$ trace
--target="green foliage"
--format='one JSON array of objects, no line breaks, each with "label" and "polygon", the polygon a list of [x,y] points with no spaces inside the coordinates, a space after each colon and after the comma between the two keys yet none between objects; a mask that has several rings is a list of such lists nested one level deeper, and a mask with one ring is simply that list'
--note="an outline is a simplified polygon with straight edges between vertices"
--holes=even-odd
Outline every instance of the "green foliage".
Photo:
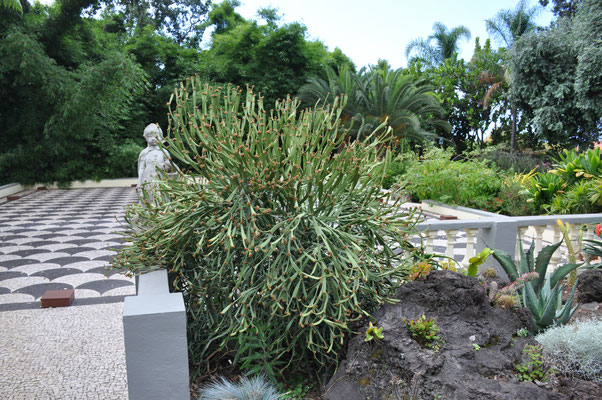
[{"label": "green foliage", "polygon": [[[442,22],[436,22],[433,26],[433,33],[425,39],[422,38],[413,40],[406,46],[405,54],[409,61],[419,60],[431,66],[435,66],[442,63],[447,59],[451,58],[458,53],[459,45],[459,41],[464,38],[468,40],[471,36],[470,30],[466,27],[462,25],[449,30]],[[417,53],[416,56],[410,57],[411,53]]]},{"label": "green foliage", "polygon": [[379,328],[378,327],[373,325],[371,321],[366,331],[366,336],[365,341],[368,342],[375,340],[383,339],[384,337],[382,333],[382,328],[383,327]]},{"label": "green foliage", "polygon": [[[297,23],[277,27],[278,15],[265,13],[267,26],[246,20],[234,12],[237,2],[221,2],[208,23],[204,22],[210,2],[199,0],[131,2],[120,0],[104,2],[102,10],[92,17],[99,2],[91,0],[61,0],[49,5],[23,3],[23,18],[10,9],[0,7],[2,23],[0,27],[0,95],[4,100],[0,118],[4,122],[0,143],[0,184],[18,181],[25,184],[57,181],[64,184],[76,180],[115,177],[132,170],[128,162],[119,159],[132,154],[132,144],[143,144],[141,133],[150,121],[167,126],[167,102],[175,84],[187,76],[202,72],[210,80],[256,85],[270,102],[289,93],[296,93],[309,76],[320,74],[325,64],[335,68],[350,61],[339,49],[331,53],[320,41],[310,42],[305,39],[305,28]],[[201,50],[198,45],[204,30],[211,26],[217,27],[209,50]]]},{"label": "green foliage", "polygon": [[489,147],[480,153],[479,158],[493,162],[500,170],[519,173],[527,173],[537,168],[540,172],[544,168],[541,157],[534,154],[516,152],[518,151],[512,152],[503,147],[494,146],[496,147]]},{"label": "green foliage", "polygon": [[[485,146],[485,138],[486,132],[491,132],[491,139],[496,143],[506,139],[504,133],[508,127],[508,105],[506,100],[508,87],[502,65],[505,59],[505,50],[493,50],[488,39],[482,47],[478,37],[475,42],[475,48],[473,56],[469,63],[454,55],[438,65],[425,69],[420,62],[414,62],[406,69],[406,73],[419,79],[423,79],[434,87],[437,96],[445,113],[443,118],[451,124],[451,131],[442,131],[438,132],[443,139],[445,146],[453,145],[458,153],[477,146],[481,147]],[[524,124],[520,120],[521,128]]]},{"label": "green foliage", "polygon": [[517,330],[516,334],[518,337],[525,338],[529,335],[529,332],[527,328],[521,328]]},{"label": "green foliage", "polygon": [[577,307],[571,308],[576,288],[576,282],[566,303],[562,305],[562,286],[560,282],[572,271],[578,268],[581,264],[566,264],[556,269],[548,278],[546,274],[549,262],[553,254],[562,242],[547,246],[540,253],[534,261],[534,243],[525,253],[521,246],[520,262],[516,265],[508,254],[500,250],[494,251],[493,256],[500,264],[512,282],[516,282],[522,277],[529,274],[537,273],[537,278],[532,281],[524,281],[524,285],[520,291],[522,295],[522,304],[530,311],[533,331],[538,332],[552,326],[566,324],[574,313]]},{"label": "green foliage", "polygon": [[598,381],[602,380],[602,346],[602,322],[594,320],[580,321],[572,325],[568,325],[551,328],[535,337],[543,348],[543,355],[547,363],[553,366],[554,370],[567,377]]},{"label": "green foliage", "polygon": [[473,348],[475,351],[479,351],[481,348],[478,344],[474,343],[473,344]]},{"label": "green foliage", "polygon": [[[593,263],[590,265],[585,266],[585,268],[597,268],[602,267],[602,240],[598,239],[584,239],[583,242],[584,245],[582,250],[584,254],[585,253],[598,258],[597,262]],[[597,232],[602,230],[601,225],[597,224]]]},{"label": "green foliage", "polygon": [[519,180],[510,178],[503,180],[498,197],[500,200],[499,212],[504,215],[513,216],[521,216],[534,215],[536,212],[533,203],[529,202],[529,195],[525,192],[525,188]]},{"label": "green foliage", "polygon": [[21,15],[23,14],[23,9],[21,4],[19,0],[3,0],[0,4],[4,7],[11,9],[17,12]]},{"label": "green foliage", "polygon": [[[168,179],[160,185],[156,203],[134,205],[126,217],[131,226],[127,236],[133,244],[123,249],[114,261],[115,267],[136,274],[143,272],[149,265],[167,268],[174,280],[174,287],[183,291],[187,306],[190,353],[193,375],[212,362],[211,355],[231,356],[234,366],[263,367],[269,357],[276,376],[285,371],[306,368],[316,373],[331,364],[352,329],[350,325],[366,317],[381,304],[394,301],[392,295],[404,278],[412,257],[404,238],[415,222],[380,191],[380,185],[391,156],[380,138],[348,145],[339,134],[341,107],[300,110],[298,101],[288,100],[276,104],[275,110],[265,111],[262,100],[249,89],[245,95],[231,86],[223,89],[202,84],[200,78],[194,76],[175,90],[170,114],[171,120],[166,146],[180,168],[191,175]],[[250,334],[266,338],[252,341],[254,349],[244,347]],[[253,358],[256,351],[266,351],[267,355]]]},{"label": "green foliage", "polygon": [[199,400],[280,400],[286,398],[281,394],[266,380],[262,376],[257,376],[250,378],[243,376],[239,382],[235,383],[222,378],[218,381],[213,382],[199,390]]},{"label": "green foliage", "polygon": [[602,49],[598,41],[602,34],[602,26],[598,23],[602,18],[602,2],[595,0],[582,0],[573,18],[559,18],[553,26],[544,30],[527,34],[515,43],[512,59],[512,95],[518,107],[530,117],[537,128],[538,135],[546,139],[548,143],[566,146],[578,144],[586,145],[600,138],[600,128],[602,121],[602,70],[598,67],[602,62]]},{"label": "green foliage", "polygon": [[113,147],[111,151],[109,152],[106,163],[107,163],[104,173],[102,177],[108,178],[137,177],[137,162],[138,156],[143,149],[143,147],[133,142],[126,142],[125,144]]},{"label": "green foliage", "polygon": [[412,336],[421,346],[437,351],[440,349],[443,343],[442,339],[438,335],[439,330],[435,320],[431,317],[427,318],[424,314],[416,320],[407,320],[404,318],[403,320]]},{"label": "green foliage", "polygon": [[523,351],[528,361],[515,365],[516,374],[515,375],[518,380],[522,382],[523,381],[531,382],[536,381],[546,381],[550,371],[545,365],[541,347],[534,345],[526,345]]},{"label": "green foliage", "polygon": [[599,197],[600,185],[602,178],[602,161],[600,157],[600,149],[598,148],[582,153],[578,153],[573,150],[569,151],[565,150],[555,161],[553,170],[545,173],[538,173],[531,180],[527,188],[530,197],[529,201],[533,203],[536,210],[545,211],[550,214],[562,214],[593,213],[602,211],[602,202]]},{"label": "green foliage", "polygon": [[489,33],[509,48],[522,36],[527,33],[535,30],[537,26],[534,21],[535,17],[539,14],[541,8],[537,6],[529,8],[527,0],[520,0],[514,10],[500,10],[494,18],[486,20],[486,26]]},{"label": "green foliage", "polygon": [[494,253],[490,248],[485,248],[475,256],[469,259],[469,264],[467,270],[467,276],[476,277],[478,271],[478,267],[484,263],[488,257]]},{"label": "green foliage", "polygon": [[401,176],[403,176],[413,161],[414,157],[413,153],[403,153],[398,156],[391,162],[386,171],[386,175],[383,181],[382,185],[384,189],[390,189],[395,182],[399,180]]},{"label": "green foliage", "polygon": [[[0,93],[5,100],[2,117],[6,124],[0,143],[2,150],[0,154],[0,182],[18,181],[25,184],[40,182],[69,182],[73,180],[104,177],[110,155],[122,144],[125,138],[137,137],[140,133],[128,131],[128,126],[139,110],[137,102],[146,92],[145,73],[128,57],[116,52],[109,51],[96,63],[82,62],[76,69],[57,65],[56,61],[47,55],[45,49],[34,34],[26,32],[25,28],[14,26],[4,33],[5,40],[0,41],[0,56],[3,60],[0,70],[1,75],[7,77],[0,86]],[[28,164],[33,168],[22,168]]]},{"label": "green foliage", "polygon": [[[396,137],[415,142],[435,139],[434,130],[449,131],[449,124],[441,119],[443,112],[430,85],[414,76],[406,75],[402,69],[392,70],[388,64],[384,62],[369,69],[363,69],[356,73],[347,68],[340,68],[337,74],[334,70],[327,70],[327,79],[315,78],[301,88],[299,97],[305,106],[312,107],[317,104],[332,104],[337,97],[345,95],[347,99],[344,116],[348,130],[347,135],[356,140],[361,140],[385,122],[392,128],[392,132]],[[425,131],[426,125],[436,129]],[[383,134],[385,130],[383,126],[378,134]]]},{"label": "green foliage", "polygon": [[445,203],[496,211],[499,206],[495,199],[501,187],[501,180],[496,171],[489,167],[486,162],[473,159],[462,161],[452,161],[452,151],[433,148],[429,150],[419,162],[415,162],[410,166],[400,182],[400,186],[415,199],[439,201]]}]

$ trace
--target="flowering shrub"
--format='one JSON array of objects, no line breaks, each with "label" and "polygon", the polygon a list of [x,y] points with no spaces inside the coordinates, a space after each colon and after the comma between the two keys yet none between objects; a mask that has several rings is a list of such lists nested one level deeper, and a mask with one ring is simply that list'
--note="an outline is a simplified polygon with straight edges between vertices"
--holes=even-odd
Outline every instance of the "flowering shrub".
[{"label": "flowering shrub", "polygon": [[272,377],[299,368],[319,371],[333,362],[346,337],[353,332],[353,325],[386,302],[394,302],[392,295],[406,276],[412,255],[404,238],[411,232],[414,219],[381,193],[380,186],[391,157],[381,139],[372,137],[365,142],[345,143],[340,126],[341,107],[300,110],[297,102],[289,99],[276,104],[275,110],[265,111],[262,100],[249,90],[244,96],[237,88],[215,88],[201,83],[198,77],[190,79],[175,90],[172,98],[167,146],[181,170],[189,173],[160,182],[157,204],[136,204],[126,217],[132,228],[127,239],[133,243],[122,250],[114,262],[116,267],[137,274],[150,265],[168,269],[175,288],[183,292],[187,306],[190,353],[193,375],[202,368],[222,362],[253,372],[264,372]]}]

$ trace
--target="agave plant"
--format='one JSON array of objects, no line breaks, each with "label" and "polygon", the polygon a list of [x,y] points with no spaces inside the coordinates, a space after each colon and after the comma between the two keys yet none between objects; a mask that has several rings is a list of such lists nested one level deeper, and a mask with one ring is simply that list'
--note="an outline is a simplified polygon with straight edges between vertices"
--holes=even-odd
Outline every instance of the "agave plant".
[{"label": "agave plant", "polygon": [[534,243],[525,253],[521,246],[520,262],[516,265],[508,254],[500,250],[495,250],[493,256],[500,264],[512,282],[517,281],[520,277],[533,272],[537,272],[538,276],[534,281],[526,281],[520,290],[522,303],[531,312],[533,331],[538,332],[550,326],[566,324],[578,306],[571,308],[576,287],[576,281],[566,304],[562,305],[562,286],[560,282],[572,271],[579,267],[580,263],[570,263],[557,268],[548,278],[546,275],[549,262],[554,252],[558,249],[562,242],[560,242],[544,247],[535,260],[534,255]]}]

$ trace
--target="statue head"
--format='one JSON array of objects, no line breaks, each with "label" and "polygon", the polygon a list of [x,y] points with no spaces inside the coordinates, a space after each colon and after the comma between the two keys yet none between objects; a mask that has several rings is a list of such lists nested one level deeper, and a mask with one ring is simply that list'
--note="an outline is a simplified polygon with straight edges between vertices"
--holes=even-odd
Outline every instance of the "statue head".
[{"label": "statue head", "polygon": [[162,130],[161,129],[157,124],[151,123],[144,130],[143,136],[146,140],[149,145],[153,146],[157,144],[158,142],[163,140]]}]

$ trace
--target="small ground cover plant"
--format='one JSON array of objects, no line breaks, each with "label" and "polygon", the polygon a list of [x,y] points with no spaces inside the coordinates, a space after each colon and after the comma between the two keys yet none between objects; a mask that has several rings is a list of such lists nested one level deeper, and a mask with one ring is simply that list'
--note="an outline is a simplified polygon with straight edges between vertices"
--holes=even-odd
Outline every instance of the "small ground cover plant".
[{"label": "small ground cover plant", "polygon": [[442,347],[442,338],[438,335],[439,329],[433,317],[428,318],[428,320],[424,314],[415,320],[403,319],[411,335],[421,346],[437,351]]},{"label": "small ground cover plant", "polygon": [[520,381],[526,381],[530,382],[537,381],[546,381],[550,371],[546,364],[545,364],[541,346],[533,345],[526,345],[523,350],[524,353],[527,359],[526,361],[515,365],[516,372],[515,376]]},{"label": "small ground cover plant", "polygon": [[125,218],[131,225],[127,239],[133,243],[122,250],[114,261],[115,267],[137,275],[150,265],[168,269],[175,289],[183,292],[187,308],[191,369],[193,376],[221,363],[254,372],[263,372],[272,378],[303,368],[312,377],[335,363],[337,353],[345,341],[370,313],[386,302],[394,302],[393,295],[418,255],[405,240],[415,221],[379,190],[391,157],[384,140],[373,136],[362,142],[347,143],[340,124],[341,107],[300,110],[297,100],[278,101],[274,110],[265,110],[262,99],[251,90],[243,91],[234,87],[211,87],[196,77],[188,80],[176,89],[171,99],[170,124],[165,145],[182,171],[177,177],[166,177],[159,185],[157,201],[134,205]]}]

